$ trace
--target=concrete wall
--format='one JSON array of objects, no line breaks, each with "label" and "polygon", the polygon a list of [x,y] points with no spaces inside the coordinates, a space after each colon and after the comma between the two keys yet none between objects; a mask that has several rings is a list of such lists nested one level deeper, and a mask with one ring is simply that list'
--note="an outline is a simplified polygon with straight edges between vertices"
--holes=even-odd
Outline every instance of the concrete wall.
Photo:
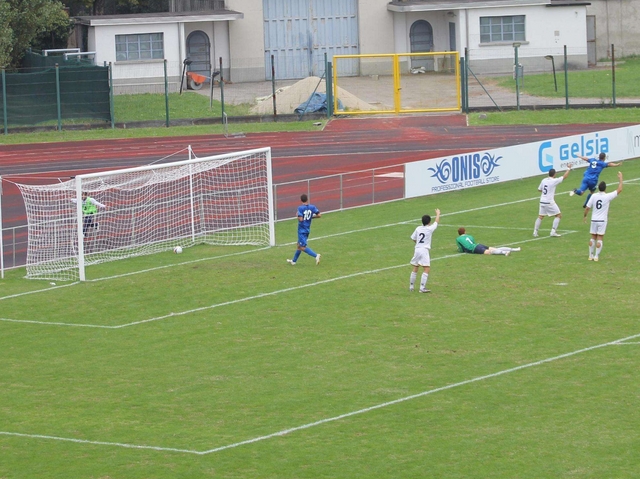
[{"label": "concrete wall", "polygon": [[215,70],[219,69],[219,58],[223,57],[223,65],[227,66],[223,72],[225,78],[229,78],[229,45],[228,22],[202,22],[179,24],[147,24],[89,27],[88,36],[88,51],[96,51],[96,64],[112,63],[115,94],[141,93],[145,92],[154,93],[164,92],[164,61],[157,60],[116,61],[115,40],[116,35],[148,33],[163,33],[164,43],[164,55],[167,60],[167,74],[170,92],[179,90],[180,77],[182,73],[182,61],[184,54],[186,39],[191,32],[199,30],[208,35],[211,46],[211,62]]},{"label": "concrete wall", "polygon": [[163,33],[165,58],[173,60],[167,62],[167,75],[169,79],[171,91],[176,91],[179,86],[181,71],[179,31],[178,25],[174,24],[135,24],[137,25],[89,27],[88,38],[88,45],[89,51],[96,51],[96,64],[112,63],[112,72],[115,94],[146,93],[157,93],[164,92],[164,60],[154,60],[116,61],[116,54],[115,39],[116,35],[155,33]]},{"label": "concrete wall", "polygon": [[393,13],[387,10],[388,0],[358,0],[358,16],[359,48],[361,54],[395,53],[394,32],[394,17]]},{"label": "concrete wall", "polygon": [[591,5],[587,6],[587,15],[596,15],[596,56],[598,60],[610,58],[611,54],[610,45],[614,44],[616,57],[620,57],[640,54],[640,30],[637,23],[640,19],[640,0],[590,0]]},{"label": "concrete wall", "polygon": [[[427,12],[394,13],[387,10],[388,0],[358,0],[359,48],[361,54],[405,53],[410,52],[409,34],[411,25],[418,20],[427,20],[434,29],[434,51],[446,51],[449,47],[449,22],[456,24],[456,47],[462,54],[468,46],[470,64],[476,73],[507,73],[513,71],[514,53],[512,42],[480,44],[480,16],[526,15],[526,39],[519,49],[519,59],[526,72],[550,70],[550,61],[543,59],[547,54],[561,60],[563,53],[563,46],[567,44],[570,68],[587,68],[586,27],[586,10],[585,6],[555,7],[538,6],[483,8]],[[223,58],[223,73],[225,80],[235,82],[265,81],[264,25],[262,0],[227,0],[227,8],[244,13],[244,19],[227,22],[206,22],[174,25],[154,24],[141,24],[126,26],[89,28],[89,50],[97,50],[96,63],[115,62],[115,34],[164,32],[165,57],[169,59],[169,77],[180,76],[185,43],[187,35],[195,30],[202,30],[209,36],[212,46],[212,64],[219,68],[219,57]],[[116,78],[142,78],[140,65],[154,63],[148,62],[120,62]],[[366,59],[361,62],[360,74],[383,73],[388,60]],[[614,2],[594,2],[594,9],[610,3],[609,14],[613,19],[613,3],[620,6],[620,15],[631,15],[623,9],[621,0]],[[626,20],[624,26],[631,25]]]},{"label": "concrete wall", "polygon": [[[173,24],[138,24],[134,25],[102,26],[98,28],[94,27],[89,27],[89,42],[88,48],[92,51],[96,51],[96,64],[110,63],[108,62],[116,63],[116,50],[115,41],[116,35],[156,33],[163,33],[164,43],[164,54],[165,58],[173,60],[179,60],[180,56],[179,45],[185,42],[180,42],[178,25]],[[162,63],[162,60],[140,60],[136,61],[118,62],[122,64],[141,65],[155,63]]]},{"label": "concrete wall", "polygon": [[207,22],[187,23],[184,25],[185,41],[192,32],[200,30],[208,36],[211,46],[210,55],[210,59],[213,70],[218,71],[220,68],[220,58],[222,58],[223,70],[223,78],[228,79],[230,74],[229,67],[230,58],[229,51],[229,39],[228,26],[229,22],[225,21],[219,22]]},{"label": "concrete wall", "polygon": [[484,44],[480,43],[480,17],[492,16],[525,15],[525,31],[526,41],[521,42],[518,52],[520,64],[524,65],[526,71],[546,71],[551,63],[543,58],[547,55],[552,55],[557,58],[563,56],[565,44],[567,47],[569,68],[587,68],[586,25],[586,10],[584,6],[562,7],[529,6],[516,9],[510,8],[470,9],[465,16],[469,26],[468,38],[463,38],[469,49],[469,64],[475,73],[503,73],[513,71],[515,53],[512,42]]},{"label": "concrete wall", "polygon": [[245,14],[243,19],[231,22],[229,26],[229,44],[231,60],[229,64],[230,74],[229,78],[233,82],[265,81],[264,23],[262,0],[226,0],[227,8]]}]

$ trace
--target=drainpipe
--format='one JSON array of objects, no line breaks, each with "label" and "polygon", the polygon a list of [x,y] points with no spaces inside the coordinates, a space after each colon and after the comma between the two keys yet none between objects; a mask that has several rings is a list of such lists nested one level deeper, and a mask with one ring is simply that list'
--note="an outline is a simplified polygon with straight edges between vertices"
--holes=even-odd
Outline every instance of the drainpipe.
[{"label": "drainpipe", "polygon": [[178,30],[179,30],[178,34],[180,62],[181,63],[186,59],[187,55],[186,55],[185,32],[184,22],[178,22]]}]

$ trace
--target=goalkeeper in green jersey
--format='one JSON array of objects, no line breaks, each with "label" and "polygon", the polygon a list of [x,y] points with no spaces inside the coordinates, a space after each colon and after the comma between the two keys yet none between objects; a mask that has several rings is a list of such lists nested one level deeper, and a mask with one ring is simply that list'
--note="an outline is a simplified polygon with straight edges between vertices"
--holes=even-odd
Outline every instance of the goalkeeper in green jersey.
[{"label": "goalkeeper in green jersey", "polygon": [[[88,195],[86,192],[82,192],[82,199],[81,203],[83,218],[83,237],[87,237],[88,232],[90,228],[96,230],[98,229],[98,224],[95,220],[95,217],[98,212],[98,209],[106,209],[106,206]],[[70,199],[73,203],[77,203],[77,199],[75,198]]]},{"label": "goalkeeper in green jersey", "polygon": [[466,234],[466,228],[462,227],[457,230],[459,235],[456,240],[458,251],[462,253],[494,255],[502,255],[509,256],[511,252],[516,252],[521,250],[521,248],[499,247],[501,248],[487,246],[482,244],[476,243],[473,236]]}]

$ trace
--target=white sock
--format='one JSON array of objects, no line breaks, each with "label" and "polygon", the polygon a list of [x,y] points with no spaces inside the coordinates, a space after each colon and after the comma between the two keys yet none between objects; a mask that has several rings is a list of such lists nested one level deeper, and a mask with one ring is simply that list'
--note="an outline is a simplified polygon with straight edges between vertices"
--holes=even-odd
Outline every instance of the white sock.
[{"label": "white sock", "polygon": [[507,249],[499,248],[494,248],[491,252],[492,255],[505,255],[507,251],[505,250]]},{"label": "white sock", "polygon": [[417,277],[417,273],[415,272],[411,272],[410,279],[410,288],[414,288],[415,282]]},{"label": "white sock", "polygon": [[426,288],[426,284],[428,280],[428,275],[427,273],[423,273],[421,277],[420,289],[424,289]]},{"label": "white sock", "polygon": [[589,257],[593,257],[595,252],[595,242],[592,238],[589,242]]},{"label": "white sock", "polygon": [[595,255],[594,257],[598,257],[602,249],[603,245],[603,240],[600,240],[596,242],[596,246]]},{"label": "white sock", "polygon": [[534,229],[534,233],[537,233],[541,225],[543,219],[537,218],[535,222]]},{"label": "white sock", "polygon": [[560,221],[560,218],[556,217],[553,221],[552,228],[552,232],[555,233]]}]

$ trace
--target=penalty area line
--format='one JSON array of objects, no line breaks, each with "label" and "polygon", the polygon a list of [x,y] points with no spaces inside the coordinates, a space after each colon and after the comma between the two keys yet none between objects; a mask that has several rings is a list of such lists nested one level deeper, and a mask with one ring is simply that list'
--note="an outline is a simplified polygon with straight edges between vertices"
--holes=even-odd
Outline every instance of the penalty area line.
[{"label": "penalty area line", "polygon": [[209,454],[273,438],[283,436],[298,431],[362,414],[433,394],[466,385],[497,377],[529,368],[552,362],[608,346],[618,344],[624,341],[634,339],[640,337],[640,333],[622,339],[593,346],[515,367],[441,387],[425,391],[419,393],[354,411],[299,426],[286,429],[270,434],[204,451],[202,454]]},{"label": "penalty area line", "polygon": [[560,360],[580,354],[609,346],[627,344],[634,344],[629,341],[640,337],[640,333],[624,338],[588,347],[496,372],[425,391],[393,400],[312,422],[302,425],[285,429],[269,434],[201,451],[187,449],[141,445],[113,442],[87,440],[46,435],[21,433],[5,431],[0,431],[0,435],[5,436],[69,442],[83,444],[165,452],[172,452],[199,455],[206,455],[287,435],[314,427],[374,411],[456,388],[505,375]]},{"label": "penalty area line", "polygon": [[[56,326],[89,327],[108,329],[121,329],[128,327],[196,313],[213,309],[277,295],[303,289],[366,275],[379,273],[396,269],[409,267],[408,262],[403,264],[363,271],[328,279],[268,292],[224,302],[214,304],[179,312],[172,312],[164,315],[114,326],[100,325],[92,325],[41,321],[0,318],[0,321],[19,323],[26,323]],[[515,242],[509,244],[509,246],[549,239],[548,235]],[[432,262],[456,257],[464,256],[468,253],[456,253],[453,254],[432,258]],[[570,231],[565,234],[575,233]]]},{"label": "penalty area line", "polygon": [[5,436],[10,436],[35,439],[40,439],[70,442],[83,444],[118,447],[122,448],[139,449],[173,452],[196,454],[203,454],[193,450],[154,446],[138,445],[123,443],[87,440],[45,435],[18,433],[12,432],[0,431],[0,435]]}]

